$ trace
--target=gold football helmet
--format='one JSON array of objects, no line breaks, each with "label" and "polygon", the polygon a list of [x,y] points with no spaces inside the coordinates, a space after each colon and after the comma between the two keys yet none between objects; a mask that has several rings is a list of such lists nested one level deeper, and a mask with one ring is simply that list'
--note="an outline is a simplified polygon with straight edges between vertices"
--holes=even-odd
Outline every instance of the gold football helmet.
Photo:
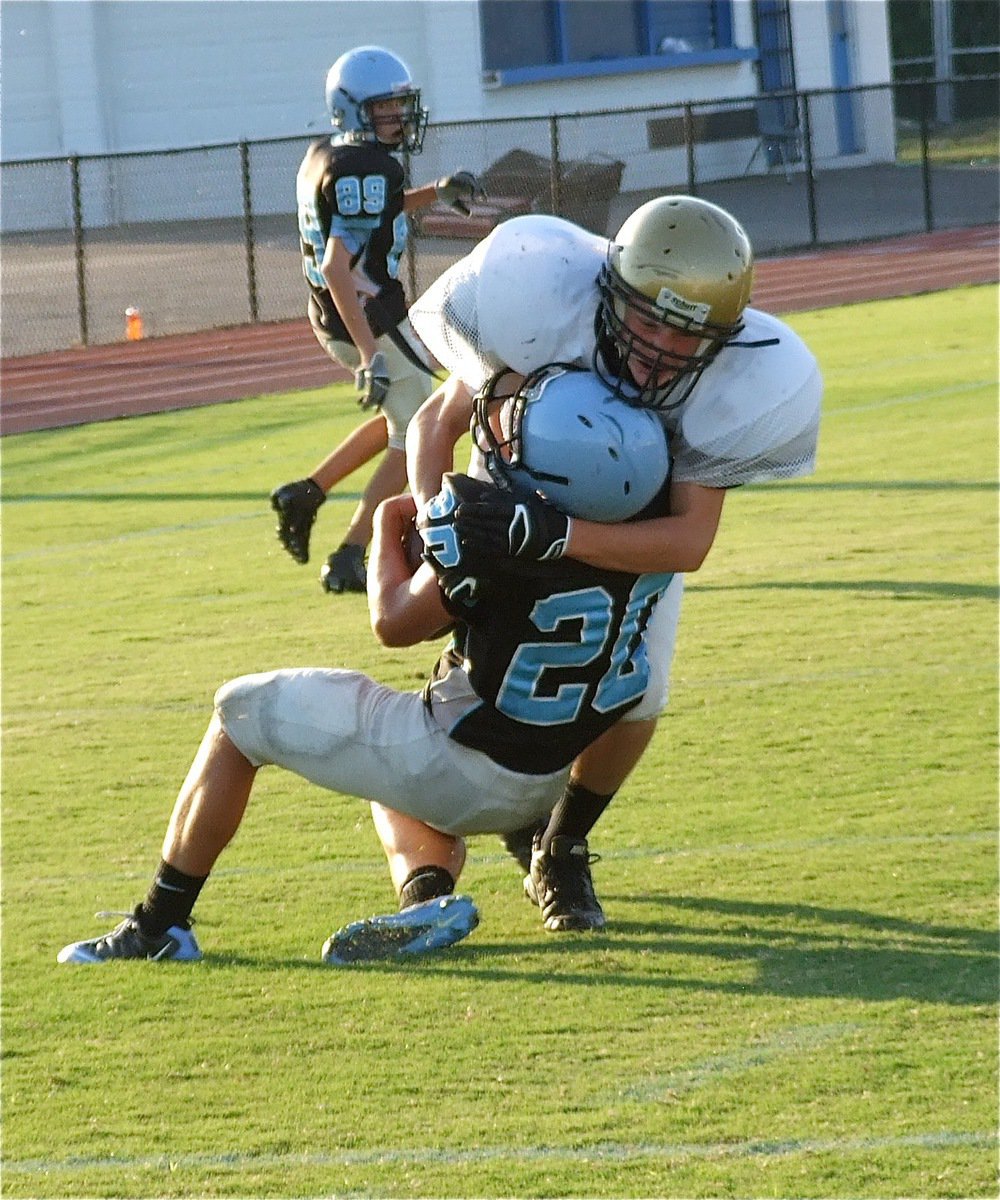
[{"label": "gold football helmet", "polygon": [[[693,196],[662,196],[641,206],[627,219],[612,242],[598,282],[601,297],[595,370],[625,397],[645,406],[664,408],[681,402],[724,345],[742,329],[741,317],[750,297],[753,274],[753,251],[742,225],[723,209]],[[653,325],[665,326],[699,342],[679,350],[659,345]]]}]

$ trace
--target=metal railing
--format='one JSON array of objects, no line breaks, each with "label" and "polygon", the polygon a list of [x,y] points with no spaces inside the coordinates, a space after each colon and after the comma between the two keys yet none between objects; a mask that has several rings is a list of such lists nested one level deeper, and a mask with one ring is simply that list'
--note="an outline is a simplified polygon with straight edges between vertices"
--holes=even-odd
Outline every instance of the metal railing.
[{"label": "metal railing", "polygon": [[[678,190],[703,196],[727,208],[746,226],[759,256],[811,247],[998,221],[997,75],[834,90],[783,93],[659,107],[442,124],[431,127],[422,156],[409,164],[417,184],[460,167],[476,171],[486,182],[490,201],[467,220],[435,207],[414,218],[403,278],[412,298],[499,220],[522,211],[551,212],[610,236],[634,207],[656,194]],[[294,205],[294,178],[309,136],[166,151],[0,163],[0,216],[3,228],[0,353],[10,356],[123,340],[127,307],[140,309],[147,336],[301,317],[305,310]]]}]

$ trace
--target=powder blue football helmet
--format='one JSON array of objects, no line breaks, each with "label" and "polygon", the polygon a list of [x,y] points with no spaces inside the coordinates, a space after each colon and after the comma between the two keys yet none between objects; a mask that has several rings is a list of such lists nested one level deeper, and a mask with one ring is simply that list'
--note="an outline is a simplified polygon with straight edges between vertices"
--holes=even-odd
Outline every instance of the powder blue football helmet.
[{"label": "powder blue football helmet", "polygon": [[[420,90],[414,86],[411,74],[405,63],[392,52],[377,46],[363,46],[351,50],[340,56],[329,70],[326,81],[326,104],[333,126],[349,140],[378,142],[394,150],[401,149],[412,154],[421,152],[429,112],[420,105]],[[380,136],[373,120],[370,106],[373,101],[396,99],[403,101],[402,121],[398,139],[389,141]]]},{"label": "powder blue football helmet", "polygon": [[658,495],[669,475],[670,459],[664,425],[652,411],[633,406],[614,396],[613,389],[590,371],[566,364],[550,364],[527,376],[514,392],[504,390],[505,375],[495,376],[475,398],[472,432],[494,482],[503,487],[537,492],[569,516],[616,524],[634,517]]}]

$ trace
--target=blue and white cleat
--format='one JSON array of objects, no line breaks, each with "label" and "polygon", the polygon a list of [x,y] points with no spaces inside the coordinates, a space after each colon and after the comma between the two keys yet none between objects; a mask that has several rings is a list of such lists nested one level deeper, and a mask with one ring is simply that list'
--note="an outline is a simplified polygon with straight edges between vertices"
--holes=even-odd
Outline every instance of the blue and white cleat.
[{"label": "blue and white cleat", "polygon": [[394,913],[375,916],[349,924],[336,932],[324,943],[321,960],[330,965],[345,965],[359,962],[385,960],[410,955],[420,954],[450,946],[467,937],[479,924],[478,910],[470,897],[463,895],[446,895],[413,905]]},{"label": "blue and white cleat", "polygon": [[73,943],[63,948],[56,958],[61,963],[96,964],[118,959],[135,959],[153,961],[199,961],[203,956],[191,928],[172,926],[160,938],[149,938],[141,931],[135,913],[127,914],[99,913],[98,917],[121,915],[126,917],[114,930],[98,938]]}]

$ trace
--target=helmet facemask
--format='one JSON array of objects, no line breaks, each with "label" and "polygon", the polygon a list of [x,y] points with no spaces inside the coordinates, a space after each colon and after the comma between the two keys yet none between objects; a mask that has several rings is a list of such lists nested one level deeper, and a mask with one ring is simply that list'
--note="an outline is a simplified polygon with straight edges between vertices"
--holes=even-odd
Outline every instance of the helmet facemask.
[{"label": "helmet facemask", "polygon": [[636,406],[671,409],[687,398],[701,375],[728,342],[743,329],[742,314],[749,300],[753,276],[753,251],[745,231],[728,212],[695,196],[661,196],[637,208],[622,226],[609,248],[598,279],[600,303],[596,319],[597,344],[594,371],[622,397]]},{"label": "helmet facemask", "polygon": [[[729,341],[743,329],[743,321],[727,324],[715,324],[705,319],[709,306],[689,303],[666,288],[660,293],[665,305],[657,305],[625,281],[610,262],[606,262],[599,275],[598,284],[601,300],[598,316],[598,336],[593,365],[596,374],[622,398],[638,406],[665,409],[673,408],[687,398],[701,374]],[[695,351],[687,354],[660,347],[629,326],[626,319],[629,310],[644,321],[671,328],[686,336],[700,339]],[[647,368],[646,383],[638,384],[629,365],[636,362]],[[657,382],[666,375],[670,376],[663,383]]]},{"label": "helmet facemask", "polygon": [[[411,89],[406,91],[389,93],[370,97],[357,104],[361,129],[367,140],[373,140],[393,150],[401,150],[410,154],[421,153],[428,120],[428,110],[420,106],[420,89]],[[401,128],[398,140],[390,141],[379,134],[379,127],[386,119],[375,116],[373,106],[384,101],[393,101],[400,105],[399,119]]]},{"label": "helmet facemask", "polygon": [[515,491],[529,490],[528,479],[543,489],[545,481],[567,484],[567,476],[532,470],[524,461],[522,426],[527,403],[534,397],[537,384],[559,366],[568,371],[581,369],[561,364],[549,364],[525,377],[511,371],[502,371],[493,376],[475,396],[471,429],[472,438],[484,457],[486,467],[494,484],[504,490]]}]

